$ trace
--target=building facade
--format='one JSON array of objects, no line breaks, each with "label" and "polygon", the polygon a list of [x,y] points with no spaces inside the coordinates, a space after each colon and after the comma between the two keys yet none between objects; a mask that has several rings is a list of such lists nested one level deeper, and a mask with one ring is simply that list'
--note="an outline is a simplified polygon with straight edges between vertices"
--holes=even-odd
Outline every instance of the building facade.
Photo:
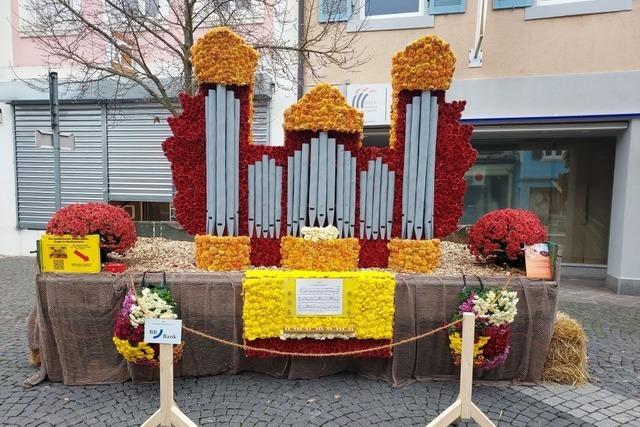
[{"label": "building facade", "polygon": [[[108,202],[123,207],[137,220],[170,220],[172,213],[170,204],[173,194],[170,165],[160,146],[171,133],[166,118],[171,114],[163,106],[149,99],[149,95],[138,86],[120,92],[113,81],[103,81],[88,88],[64,84],[74,68],[62,66],[56,69],[60,82],[60,134],[73,134],[75,143],[73,150],[61,150],[60,168],[62,205],[79,202]],[[40,49],[25,21],[29,16],[28,4],[38,0],[10,0],[0,2],[0,178],[2,182],[0,213],[3,219],[0,223],[0,255],[26,255],[35,249],[35,243],[55,209],[54,196],[54,166],[52,149],[37,147],[35,134],[51,132],[49,93],[34,88],[35,84],[43,86],[42,77],[48,73],[46,53]],[[254,142],[261,144],[280,144],[283,139],[282,124],[283,110],[297,99],[297,82],[279,81],[277,76],[261,75],[254,88]],[[276,32],[291,40],[297,40],[297,25],[292,21],[285,27],[266,13],[261,14],[253,9],[250,24],[255,31]],[[168,0],[122,1],[151,13],[161,13]],[[239,1],[223,6],[241,12],[243,7],[253,6],[252,1]],[[97,4],[94,0],[75,0],[83,13]],[[289,1],[282,5],[292,17],[297,13],[297,2]],[[293,63],[291,75],[295,75],[297,65]]]},{"label": "building facade", "polygon": [[[640,214],[640,51],[640,5],[630,0],[487,0],[487,14],[479,44],[483,2],[406,0],[394,2],[379,0],[316,0],[307,2],[312,25],[321,26],[328,21],[342,21],[348,31],[361,31],[355,48],[369,55],[370,60],[353,73],[329,65],[321,72],[323,81],[341,87],[351,104],[365,112],[365,144],[386,145],[388,141],[391,57],[408,43],[425,34],[436,34],[450,43],[457,57],[453,86],[447,93],[447,99],[468,101],[462,120],[475,126],[472,143],[479,152],[478,161],[468,173],[464,215],[459,226],[471,225],[484,213],[499,208],[512,207],[534,210],[546,226],[551,240],[563,246],[564,273],[606,278],[608,286],[619,293],[640,294],[640,259],[633,247],[640,237],[640,225],[635,220]],[[304,81],[307,88],[314,83],[308,72]]]}]

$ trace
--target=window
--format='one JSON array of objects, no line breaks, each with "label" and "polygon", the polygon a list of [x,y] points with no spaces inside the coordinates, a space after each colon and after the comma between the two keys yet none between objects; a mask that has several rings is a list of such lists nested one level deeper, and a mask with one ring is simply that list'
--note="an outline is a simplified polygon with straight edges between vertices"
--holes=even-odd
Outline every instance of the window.
[{"label": "window", "polygon": [[397,0],[393,2],[390,2],[386,0],[365,0],[365,16],[373,16],[395,14],[418,13],[420,8],[419,0]]},{"label": "window", "polygon": [[397,0],[393,1],[383,0],[354,0],[354,8],[352,16],[348,23],[347,31],[365,31],[390,30],[412,28],[420,28],[433,27],[434,21],[434,16],[429,13],[427,0]]},{"label": "window", "polygon": [[[157,20],[168,17],[168,0],[110,0],[111,4],[105,2],[105,7],[107,11],[106,16],[111,25],[115,25],[127,22],[127,16],[132,17],[142,17]],[[126,16],[119,9],[126,11]]]},{"label": "window", "polygon": [[264,5],[261,1],[245,0],[197,0],[193,12],[196,25],[201,26],[215,26],[229,24],[240,23],[249,24],[262,22],[264,19]]},{"label": "window", "polygon": [[65,5],[47,0],[19,0],[19,26],[21,31],[27,35],[41,35],[42,29],[47,28],[51,28],[51,33],[60,34],[72,32],[77,26],[77,18],[73,11],[81,12],[81,0],[66,0]]},{"label": "window", "polygon": [[631,10],[632,6],[632,0],[534,0],[532,6],[525,9],[525,20],[567,16]]},{"label": "window", "polygon": [[474,140],[473,145],[479,152],[476,164],[466,173],[467,188],[464,201],[464,214],[460,221],[461,225],[471,225],[486,213],[492,210],[511,207],[531,210],[537,214],[548,230],[549,240],[563,245],[563,263],[606,264],[607,259],[615,150],[615,138],[599,138],[579,139],[567,138],[536,140]]}]

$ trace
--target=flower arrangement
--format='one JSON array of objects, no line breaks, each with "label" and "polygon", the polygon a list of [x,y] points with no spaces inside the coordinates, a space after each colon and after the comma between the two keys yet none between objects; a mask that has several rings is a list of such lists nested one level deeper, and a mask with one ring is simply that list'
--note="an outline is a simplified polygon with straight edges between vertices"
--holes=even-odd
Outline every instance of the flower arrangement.
[{"label": "flower arrangement", "polygon": [[[517,292],[504,289],[485,289],[481,287],[463,291],[458,311],[454,316],[454,320],[462,319],[462,313],[471,312],[475,314],[476,320],[473,357],[475,366],[487,370],[493,369],[505,362],[510,350],[509,342],[510,332],[510,326],[513,322],[517,313],[517,305],[518,301]],[[456,364],[459,365],[462,351],[461,323],[449,330],[449,346]]]},{"label": "flower arrangement", "polygon": [[[392,273],[381,271],[328,272],[314,271],[286,271],[270,269],[256,269],[246,271],[243,283],[243,308],[244,338],[248,345],[273,342],[275,341],[255,341],[274,339],[295,343],[286,346],[299,346],[308,343],[307,339],[321,339],[328,348],[335,348],[334,344],[352,341],[372,340],[372,346],[380,345],[379,339],[388,342],[393,336],[393,326],[395,287],[395,280]],[[338,278],[351,282],[345,302],[350,314],[343,316],[298,316],[290,314],[284,289],[286,281],[294,280],[300,278]],[[362,342],[353,345],[361,346]]]},{"label": "flower arrangement", "polygon": [[250,238],[246,236],[226,236],[198,235],[195,238],[196,250],[196,268],[212,271],[238,271],[247,269],[251,265],[250,260],[250,255],[251,249],[250,242]]},{"label": "flower arrangement", "polygon": [[547,234],[543,224],[533,212],[519,209],[502,209],[487,213],[478,220],[470,229],[467,245],[471,252],[479,259],[483,258],[492,262],[513,264],[514,265],[521,264],[524,260],[523,245],[544,242],[547,238]]},{"label": "flower arrangement", "polygon": [[[112,339],[117,351],[123,356],[126,361],[143,366],[158,366],[159,348],[157,344],[148,344],[144,342],[144,321],[149,318],[172,319],[178,318],[175,312],[175,303],[168,289],[164,286],[154,287],[144,287],[139,295],[131,288],[125,296],[122,308],[118,311],[114,324],[114,335]],[[179,360],[181,356],[183,345],[174,346],[174,360]]]},{"label": "flower arrangement", "polygon": [[259,56],[258,52],[233,31],[226,27],[218,27],[209,30],[195,42],[190,51],[195,74],[200,83],[213,83],[230,85],[247,86],[253,83]]},{"label": "flower arrangement", "polygon": [[419,240],[393,239],[387,244],[390,252],[388,265],[390,269],[397,272],[420,273],[433,273],[440,265],[441,249],[440,244],[440,240],[436,239],[430,240]]},{"label": "flower arrangement", "polygon": [[328,84],[319,84],[304,95],[297,103],[290,106],[284,113],[284,127],[286,131],[332,131],[362,134],[364,125],[363,113],[348,104],[343,94],[336,88]]},{"label": "flower arrangement", "polygon": [[328,240],[315,240],[290,236],[286,236],[281,239],[281,266],[289,269],[327,271],[345,271],[358,269],[358,259],[360,248],[358,239],[354,238],[348,238]]},{"label": "flower arrangement", "polygon": [[90,234],[100,234],[100,247],[102,251],[123,253],[135,244],[137,237],[134,223],[129,215],[122,208],[102,203],[88,203],[84,204],[71,204],[57,211],[47,225],[47,233],[58,235],[69,234],[82,237]]},{"label": "flower arrangement", "polygon": [[396,142],[395,129],[397,125],[397,115],[401,112],[398,104],[400,91],[447,90],[450,86],[455,68],[456,59],[448,43],[434,35],[427,35],[416,40],[406,46],[404,50],[397,52],[392,59],[392,87],[393,91],[392,98],[392,124],[390,136],[390,147],[394,147]]}]

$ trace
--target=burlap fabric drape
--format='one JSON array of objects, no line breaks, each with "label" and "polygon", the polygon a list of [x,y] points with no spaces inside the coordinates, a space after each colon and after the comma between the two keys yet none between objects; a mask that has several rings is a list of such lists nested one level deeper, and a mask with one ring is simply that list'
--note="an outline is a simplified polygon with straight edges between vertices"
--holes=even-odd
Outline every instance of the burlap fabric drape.
[{"label": "burlap fabric drape", "polygon": [[[157,378],[157,371],[128,365],[116,352],[111,340],[115,313],[120,309],[129,276],[104,274],[84,275],[38,274],[37,279],[37,299],[29,326],[29,345],[40,350],[42,363],[40,371],[25,381],[25,385],[34,385],[46,378],[72,385],[115,383],[128,380],[145,381]],[[348,358],[296,359],[283,358],[269,359],[245,358],[242,351],[184,333],[185,346],[182,359],[175,367],[176,376],[189,377],[255,371],[282,378],[299,379],[314,378],[348,370],[369,378],[382,379],[398,387],[414,381],[455,380],[459,372],[452,364],[446,333],[442,333],[419,342],[396,348],[392,359],[352,359]],[[540,378],[552,332],[558,285],[554,282],[535,282],[515,277],[508,285],[519,292],[518,316],[512,326],[511,353],[505,364],[493,371],[476,373],[479,380],[533,382]],[[185,326],[225,339],[242,343],[242,317],[241,274],[185,273],[167,273],[167,282],[177,303],[179,315]],[[419,275],[397,275],[395,327],[395,339],[400,340],[437,327],[449,320],[456,309],[462,285],[461,278],[441,278]],[[505,278],[485,280],[485,286],[500,286],[507,282]],[[135,275],[138,284],[142,275]]]}]

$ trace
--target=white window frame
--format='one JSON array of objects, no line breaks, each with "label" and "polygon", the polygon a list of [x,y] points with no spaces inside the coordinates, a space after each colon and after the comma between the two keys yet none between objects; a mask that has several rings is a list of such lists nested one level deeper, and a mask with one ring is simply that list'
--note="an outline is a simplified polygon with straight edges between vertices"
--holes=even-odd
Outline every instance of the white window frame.
[{"label": "white window frame", "polygon": [[[18,0],[18,26],[21,37],[31,37],[45,35],[48,33],[39,34],[35,34],[33,29],[24,19],[33,19],[31,12],[26,8],[26,2],[36,1],[38,0]],[[56,32],[60,35],[66,34],[71,35],[75,33],[77,29],[72,26],[67,28],[61,27],[56,28]],[[79,9],[82,13],[82,0],[69,0],[74,9]]]},{"label": "white window frame", "polygon": [[534,0],[532,6],[525,9],[525,20],[543,19],[548,18],[580,15],[602,13],[632,10],[632,0]]},{"label": "white window frame", "polygon": [[428,28],[434,26],[434,15],[429,14],[429,10],[427,0],[419,0],[419,7],[418,12],[412,12],[391,14],[368,16],[365,15],[365,8],[366,0],[351,0],[354,2],[353,9],[355,12],[347,24],[347,31],[376,31],[419,28]]}]

